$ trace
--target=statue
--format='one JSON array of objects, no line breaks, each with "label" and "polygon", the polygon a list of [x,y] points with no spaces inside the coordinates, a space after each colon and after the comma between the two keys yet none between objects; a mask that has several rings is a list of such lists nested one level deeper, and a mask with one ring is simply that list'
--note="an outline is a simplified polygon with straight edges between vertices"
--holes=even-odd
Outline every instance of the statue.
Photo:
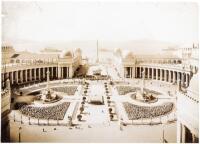
[{"label": "statue", "polygon": [[50,72],[48,71],[46,72],[47,76],[47,85],[45,90],[41,92],[43,93],[42,94],[41,99],[44,100],[48,100],[52,99],[52,93],[49,86],[49,76]]},{"label": "statue", "polygon": [[10,90],[10,82],[9,77],[6,81],[6,89],[9,90]]}]

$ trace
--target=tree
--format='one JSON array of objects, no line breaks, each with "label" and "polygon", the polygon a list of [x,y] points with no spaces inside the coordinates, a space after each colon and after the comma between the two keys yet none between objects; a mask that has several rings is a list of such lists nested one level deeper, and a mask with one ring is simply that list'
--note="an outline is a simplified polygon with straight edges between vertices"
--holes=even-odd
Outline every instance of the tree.
[{"label": "tree", "polygon": [[83,101],[85,102],[86,98],[87,97],[83,97]]},{"label": "tree", "polygon": [[82,115],[80,113],[78,116],[77,114],[77,118],[80,122],[82,118]]},{"label": "tree", "polygon": [[109,100],[107,101],[108,105],[109,107],[111,102],[110,100]]},{"label": "tree", "polygon": [[109,112],[111,115],[112,111],[112,108],[109,108]]},{"label": "tree", "polygon": [[113,114],[110,114],[110,120],[112,121],[114,117]]},{"label": "tree", "polygon": [[84,101],[83,101],[81,102],[82,106],[83,108],[85,103]]},{"label": "tree", "polygon": [[80,107],[80,112],[81,114],[84,110],[84,107],[82,107],[84,106]]}]

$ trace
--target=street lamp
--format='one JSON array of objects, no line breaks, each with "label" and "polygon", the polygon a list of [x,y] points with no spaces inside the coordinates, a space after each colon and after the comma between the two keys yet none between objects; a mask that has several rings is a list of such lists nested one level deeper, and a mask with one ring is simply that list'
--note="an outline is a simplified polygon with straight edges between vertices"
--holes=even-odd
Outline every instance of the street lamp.
[{"label": "street lamp", "polygon": [[21,131],[22,127],[19,127],[19,133],[18,138],[19,136],[18,140],[19,138],[19,142],[21,142]]},{"label": "street lamp", "polygon": [[14,113],[14,123],[15,121],[15,111]]}]

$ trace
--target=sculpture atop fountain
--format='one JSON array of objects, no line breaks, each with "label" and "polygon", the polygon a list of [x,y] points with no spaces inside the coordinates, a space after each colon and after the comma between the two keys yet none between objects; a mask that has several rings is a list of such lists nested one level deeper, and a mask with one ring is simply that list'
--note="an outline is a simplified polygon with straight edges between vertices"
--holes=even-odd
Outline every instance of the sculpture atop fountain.
[{"label": "sculpture atop fountain", "polygon": [[50,75],[50,73],[51,72],[47,71],[47,84],[45,89],[41,90],[40,94],[38,95],[37,96],[37,97],[34,102],[35,104],[40,103],[44,103],[42,104],[47,103],[53,103],[58,101],[62,99],[62,95],[61,95],[57,92],[52,90],[51,88],[50,90],[50,83],[49,85],[50,81],[50,77],[49,79]]},{"label": "sculpture atop fountain", "polygon": [[49,85],[49,77],[50,73],[51,72],[47,71],[47,85],[46,89],[47,89],[46,99],[51,99],[51,93]]},{"label": "sculpture atop fountain", "polygon": [[145,102],[156,102],[157,100],[157,99],[153,93],[146,90],[145,89],[145,71],[144,69],[141,73],[142,79],[141,83],[140,90],[137,90],[135,94],[133,94],[134,99]]},{"label": "sculpture atop fountain", "polygon": [[136,94],[136,98],[140,100],[144,100],[144,96],[145,94],[144,90],[145,80],[144,81],[145,77],[145,72],[144,69],[141,73],[142,79],[141,83],[140,90],[138,90]]},{"label": "sculpture atop fountain", "polygon": [[42,94],[41,99],[44,101],[50,101],[54,99],[55,98],[55,94],[52,93],[54,92],[50,89],[49,82],[50,81],[49,78],[50,73],[48,70],[46,74],[47,74],[47,84],[46,89],[42,91]]}]

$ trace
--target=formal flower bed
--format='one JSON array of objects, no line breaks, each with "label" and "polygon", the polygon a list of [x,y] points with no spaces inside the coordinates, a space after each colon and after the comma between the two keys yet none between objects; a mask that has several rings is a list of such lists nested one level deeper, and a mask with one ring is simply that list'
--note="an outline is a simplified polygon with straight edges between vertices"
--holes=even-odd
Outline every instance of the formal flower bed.
[{"label": "formal flower bed", "polygon": [[70,104],[69,102],[63,102],[63,103],[58,105],[46,107],[36,107],[28,105],[23,105],[20,109],[21,113],[28,116],[39,119],[48,119],[59,120],[63,120],[66,112]]},{"label": "formal flower bed", "polygon": [[123,102],[123,105],[128,116],[129,120],[135,120],[143,118],[153,118],[155,117],[164,115],[170,112],[171,111],[172,111],[174,104],[172,102],[168,102],[161,104],[163,105],[155,106],[151,106],[153,107],[147,106],[140,106],[132,104],[128,102]]}]

